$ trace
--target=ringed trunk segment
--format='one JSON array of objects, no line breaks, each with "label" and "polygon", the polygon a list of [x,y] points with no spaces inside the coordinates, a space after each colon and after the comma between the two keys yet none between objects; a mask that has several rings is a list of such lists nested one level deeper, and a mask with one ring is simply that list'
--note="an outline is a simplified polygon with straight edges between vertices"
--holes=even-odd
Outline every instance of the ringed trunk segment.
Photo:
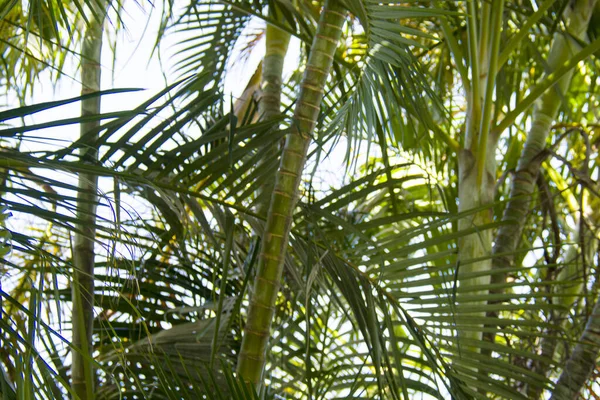
[{"label": "ringed trunk segment", "polygon": [[[493,251],[494,257],[492,266],[496,269],[509,268],[514,260],[514,254],[520,239],[527,213],[529,212],[531,197],[534,191],[537,177],[542,161],[541,156],[545,148],[547,139],[560,107],[561,98],[566,94],[574,71],[570,71],[558,81],[556,85],[541,97],[534,111],[532,124],[516,169],[512,179],[508,203],[504,212],[503,221],[512,223],[500,227],[497,234]],[[568,19],[567,33],[556,32],[548,57],[549,72],[553,71],[576,53],[579,45],[569,35],[584,41],[589,22],[596,0],[579,0],[572,6],[568,6],[565,12],[565,18]],[[495,274],[492,283],[504,283],[506,278],[504,274]]]},{"label": "ringed trunk segment", "polygon": [[[90,174],[80,173],[78,179],[77,207],[78,231],[74,236],[73,261],[74,267],[72,289],[72,340],[74,347],[79,350],[72,350],[71,383],[73,391],[79,398],[88,400],[94,398],[94,385],[95,377],[93,363],[93,343],[92,338],[94,314],[93,308],[94,298],[95,234],[97,195],[97,176]],[[99,91],[101,84],[101,56],[103,28],[106,9],[101,9],[100,2],[93,2],[95,16],[91,17],[83,39],[81,69],[82,95]],[[81,115],[86,116],[100,113],[100,96],[82,100]],[[94,162],[97,158],[97,149],[91,146],[80,149],[80,157],[85,162]],[[80,137],[85,136],[100,125],[99,121],[80,123]],[[101,2],[106,7],[107,3]]]},{"label": "ringed trunk segment", "polygon": [[291,35],[289,33],[271,25],[267,25],[266,32],[266,49],[263,64],[260,101],[258,106],[259,114],[261,120],[267,120],[280,114],[283,69],[285,57],[287,53]]},{"label": "ringed trunk segment", "polygon": [[[258,113],[260,120],[267,120],[280,115],[283,67],[288,48],[291,35],[287,32],[281,30],[271,25],[267,25],[266,32],[266,51],[263,61],[261,85],[261,93],[258,108]],[[267,179],[259,189],[257,196],[258,207],[256,212],[261,216],[266,216],[269,208],[271,196],[274,188],[274,183],[273,179]],[[273,143],[266,146],[263,150],[263,156],[259,164],[259,168],[265,168],[278,157],[280,146],[278,143]]]},{"label": "ringed trunk segment", "polygon": [[568,359],[558,380],[550,400],[574,400],[579,398],[579,394],[582,388],[589,379],[596,366],[596,361],[598,357],[600,348],[600,299],[599,297],[588,320],[584,331],[578,343]]},{"label": "ringed trunk segment", "polygon": [[[558,81],[556,85],[542,95],[535,107],[531,126],[514,174],[512,178],[508,202],[503,214],[502,221],[508,223],[500,226],[495,237],[493,250],[492,269],[496,270],[510,268],[514,262],[514,254],[521,238],[525,220],[530,210],[531,197],[535,190],[536,182],[541,166],[543,154],[551,128],[558,114],[562,97],[566,94],[574,71],[570,71]],[[571,37],[585,40],[586,32],[596,0],[580,0],[565,9],[564,17],[567,22],[567,33],[556,32],[548,55],[549,74],[576,53],[579,46]],[[556,342],[552,337],[542,339],[541,347],[545,356],[552,358],[556,347]],[[533,367],[533,371],[543,376],[547,375],[549,364],[544,362],[536,362]],[[535,399],[540,398],[542,390],[541,386],[527,386],[528,397]],[[506,280],[506,273],[493,273],[491,284],[503,284]],[[495,333],[486,334],[488,341],[495,341]],[[491,293],[498,294],[503,293],[502,289],[492,289]],[[490,312],[487,316],[496,317],[496,312]]]},{"label": "ringed trunk segment", "polygon": [[244,328],[244,335],[238,361],[237,371],[240,378],[256,385],[261,383],[266,357],[266,353],[275,304],[281,280],[293,213],[298,197],[299,186],[310,141],[320,109],[325,86],[346,18],[346,12],[337,0],[327,0],[323,9],[314,38],[301,85],[299,97],[295,110],[290,133],[287,134],[268,213],[265,231],[263,236],[260,259],[249,306],[247,322]]}]

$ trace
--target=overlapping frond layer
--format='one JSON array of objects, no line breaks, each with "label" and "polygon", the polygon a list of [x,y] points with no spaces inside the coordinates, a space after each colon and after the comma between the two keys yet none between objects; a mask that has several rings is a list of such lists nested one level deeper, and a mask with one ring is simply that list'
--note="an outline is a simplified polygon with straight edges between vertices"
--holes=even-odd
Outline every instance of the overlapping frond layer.
[{"label": "overlapping frond layer", "polygon": [[195,2],[184,10],[181,18],[172,26],[176,33],[180,33],[183,38],[176,48],[176,58],[175,67],[182,76],[188,76],[192,74],[210,74],[217,84],[221,83],[222,76],[232,49],[236,41],[240,35],[245,24],[249,20],[248,16],[227,5],[216,2],[205,1],[200,3]]},{"label": "overlapping frond layer", "polygon": [[454,141],[437,126],[447,122],[439,95],[427,81],[426,73],[421,67],[416,52],[426,53],[427,49],[436,45],[440,39],[429,33],[429,19],[452,13],[441,9],[401,4],[382,4],[378,2],[353,2],[351,9],[360,19],[361,26],[350,34],[347,45],[340,57],[344,62],[339,64],[339,74],[335,75],[324,101],[327,124],[320,131],[321,141],[332,139],[343,133],[349,136],[347,159],[356,160],[361,153],[369,154],[371,142],[385,154],[391,148],[401,148],[405,150],[417,150],[430,160],[438,151],[436,140],[445,140],[452,146]]},{"label": "overlapping frond layer", "polygon": [[[96,131],[86,135],[70,147],[47,151],[20,151],[16,148],[4,147],[2,169],[2,203],[18,216],[27,216],[50,237],[28,237],[13,231],[14,258],[34,256],[30,262],[20,266],[10,263],[15,275],[7,284],[11,289],[10,294],[4,293],[6,302],[24,306],[3,308],[7,316],[4,332],[9,332],[13,351],[7,354],[8,365],[15,365],[18,356],[32,350],[26,343],[18,343],[19,320],[37,318],[41,309],[52,313],[51,324],[64,319],[64,305],[71,303],[71,292],[60,279],[62,275],[69,277],[72,266],[69,236],[80,232],[75,214],[75,201],[78,191],[73,173],[92,173],[99,177],[103,193],[99,196],[98,215],[95,225],[97,242],[96,287],[95,304],[103,309],[93,322],[99,333],[94,339],[97,351],[127,354],[130,343],[170,326],[231,313],[218,299],[237,295],[244,286],[239,280],[246,270],[251,270],[256,256],[246,259],[244,252],[250,247],[248,226],[238,226],[235,243],[231,241],[234,230],[228,228],[223,208],[244,211],[243,201],[238,207],[225,201],[243,192],[253,193],[257,190],[251,177],[261,177],[261,171],[255,172],[250,149],[259,149],[266,140],[279,141],[278,135],[265,135],[271,125],[256,125],[233,133],[227,126],[228,117],[210,114],[218,98],[207,96],[208,100],[165,121],[156,115],[190,92],[182,87],[170,97],[164,97],[168,90],[133,111],[69,118],[54,123],[2,129],[1,135],[7,143],[38,141],[38,130],[90,120],[105,121]],[[59,348],[44,350],[59,363],[55,370],[64,370],[63,360],[68,349],[46,325],[30,333],[41,336],[48,344]],[[1,113],[0,119],[9,123],[23,116],[69,104],[80,99],[26,107]],[[231,360],[232,344],[218,335],[208,341],[213,349],[216,341],[224,351],[208,355],[222,361]],[[116,372],[113,377],[107,364],[101,364],[101,383],[108,391],[113,380],[129,379],[131,371]],[[99,162],[78,159],[78,149],[92,145],[100,150]],[[215,323],[230,335],[237,330],[233,320],[222,318]],[[198,122],[200,128],[196,131],[203,139],[190,137],[179,130]],[[32,366],[28,373],[42,372],[49,380],[48,365]],[[185,165],[197,159],[204,160],[194,166],[195,173],[185,175]],[[69,387],[65,378],[55,385],[57,394]],[[229,274],[217,273],[222,267],[227,254]],[[124,360],[123,365],[135,370],[137,361]],[[160,133],[166,127],[172,127],[168,140]],[[32,293],[39,297],[40,310],[32,303]],[[31,390],[36,391],[44,382],[32,381]],[[183,140],[188,146],[173,147],[176,140]],[[51,174],[57,168],[63,171],[61,178]],[[141,384],[135,390],[144,391],[149,388]],[[107,92],[90,94],[86,97],[101,96]],[[159,158],[165,152],[172,158]]]}]

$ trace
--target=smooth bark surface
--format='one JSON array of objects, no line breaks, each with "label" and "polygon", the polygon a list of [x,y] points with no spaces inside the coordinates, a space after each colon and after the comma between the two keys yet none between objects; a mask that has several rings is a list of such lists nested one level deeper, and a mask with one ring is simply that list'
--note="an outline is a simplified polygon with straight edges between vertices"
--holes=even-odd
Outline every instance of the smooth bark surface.
[{"label": "smooth bark surface", "polygon": [[326,2],[320,18],[301,85],[300,92],[289,134],[287,135],[269,209],[265,231],[263,236],[260,259],[248,310],[248,318],[245,326],[242,347],[239,353],[237,371],[240,378],[256,385],[261,382],[276,300],[280,284],[294,209],[298,198],[298,190],[311,136],[313,132],[319,112],[325,86],[346,17],[345,11],[336,0],[331,0]]},{"label": "smooth bark surface", "polygon": [[[72,322],[73,344],[77,350],[72,351],[71,379],[74,392],[81,399],[94,399],[93,339],[92,341],[94,313],[93,308],[94,295],[95,237],[97,194],[97,176],[83,173],[79,175],[77,202],[77,228],[79,232],[74,235],[74,246],[73,261],[74,265],[72,291],[73,306],[72,313]],[[99,91],[101,83],[101,70],[100,66],[104,17],[106,10],[100,8],[99,3],[94,3],[96,18],[91,18],[85,33],[82,48],[81,74],[82,88],[82,95]],[[100,96],[82,100],[81,116],[100,114]],[[88,138],[87,143],[92,143],[95,136],[87,135],[99,126],[99,121],[81,123],[80,136]],[[97,158],[97,149],[91,145],[79,151],[83,161],[93,163]]]}]

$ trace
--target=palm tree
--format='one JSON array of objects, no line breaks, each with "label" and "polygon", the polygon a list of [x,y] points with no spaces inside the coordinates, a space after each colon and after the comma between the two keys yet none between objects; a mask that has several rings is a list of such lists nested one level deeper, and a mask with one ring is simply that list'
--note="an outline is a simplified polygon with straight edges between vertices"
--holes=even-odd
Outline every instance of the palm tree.
[{"label": "palm tree", "polygon": [[[265,54],[262,68],[261,93],[258,108],[258,113],[260,119],[267,120],[275,117],[280,116],[283,67],[289,44],[290,38],[289,33],[271,25],[267,25],[265,32]],[[273,179],[268,179],[257,195],[259,203],[258,213],[262,216],[266,216],[268,211],[270,196],[273,190]],[[278,146],[272,146],[274,147],[265,149],[265,154],[260,161],[270,166],[272,161],[278,159]]]},{"label": "palm tree", "polygon": [[[553,87],[542,95],[534,112],[530,130],[528,134],[514,174],[512,178],[508,204],[504,210],[503,221],[511,223],[498,229],[492,254],[497,255],[494,259],[492,267],[499,270],[510,268],[513,263],[518,240],[521,235],[524,220],[529,210],[530,197],[534,191],[545,147],[553,122],[556,120],[561,103],[560,98],[566,94],[574,71],[570,69]],[[548,57],[548,75],[562,65],[563,60],[567,60],[574,56],[576,50],[581,44],[574,41],[578,39],[585,43],[588,26],[594,7],[595,2],[578,2],[566,8],[564,14],[567,29],[566,34],[558,32],[554,35]],[[547,362],[537,363],[534,371],[545,377],[549,366]],[[492,281],[501,285],[506,282],[506,274],[498,274],[493,276]],[[572,266],[563,270],[556,278],[561,281],[569,272],[573,274]],[[533,398],[539,398],[542,391],[538,388],[528,394]],[[571,309],[573,304],[565,304],[562,298],[558,303],[563,303],[567,309]],[[553,351],[548,349],[549,346],[542,345],[546,350],[548,355],[552,355]],[[566,257],[568,261],[574,257]]]},{"label": "palm tree", "polygon": [[[183,32],[173,52],[181,79],[133,109],[101,115],[100,110],[47,124],[20,124],[18,120],[74,102],[97,103],[101,97],[122,95],[118,89],[84,94],[80,98],[3,110],[2,204],[14,213],[8,224],[13,250],[5,259],[10,278],[2,283],[3,394],[18,397],[67,397],[253,398],[280,395],[297,398],[357,397],[370,398],[534,398],[549,390],[555,397],[595,390],[588,377],[597,356],[593,343],[596,259],[592,255],[597,240],[595,132],[595,81],[597,41],[584,32],[594,4],[582,0],[562,8],[550,1],[539,5],[507,2],[447,4],[447,8],[334,0],[324,3],[192,2],[180,12],[167,6],[160,35]],[[85,276],[94,276],[94,342],[61,335],[65,304],[77,304],[83,291],[66,287],[64,278],[79,258],[70,259],[70,235],[104,249]],[[221,90],[238,37],[253,18],[266,21],[267,56],[247,88],[261,87],[258,105],[235,105]],[[16,144],[37,140],[49,125],[61,126],[81,122],[83,136],[73,143],[41,153],[15,150]],[[112,219],[93,211],[95,190],[55,178],[58,171],[88,184],[98,177],[110,177],[114,188],[104,191],[99,207],[112,207]],[[298,69],[285,80],[281,67],[289,35],[299,38],[306,49]],[[346,173],[324,180],[323,160],[328,152],[337,152],[347,142]],[[27,214],[38,231],[9,223]],[[270,189],[276,163],[280,162],[274,189]],[[274,190],[269,206],[262,198],[269,190]],[[81,236],[83,226],[97,230]],[[74,363],[67,363],[71,345]]]},{"label": "palm tree", "polygon": [[[94,295],[94,287],[96,220],[96,211],[98,184],[96,174],[80,173],[78,179],[77,231],[74,236],[73,259],[72,314],[71,318],[72,324],[73,346],[80,351],[72,352],[71,383],[74,392],[80,399],[94,399],[94,374],[93,357]],[[89,23],[83,36],[81,70],[82,95],[99,92],[101,88],[101,58],[105,16],[108,10],[107,4],[95,3],[92,12],[93,18]],[[81,101],[81,114],[82,118],[101,114],[100,96],[95,96]],[[85,141],[95,142],[100,121],[95,120],[81,124],[81,138]],[[93,162],[97,160],[97,149],[92,144],[81,148],[80,158],[85,162]]]},{"label": "palm tree", "polygon": [[310,142],[316,123],[326,82],[345,20],[344,9],[334,0],[330,0],[324,6],[311,48],[310,56],[306,67],[299,97],[292,122],[292,132],[287,135],[269,209],[254,288],[248,312],[248,317],[244,330],[244,337],[239,355],[237,371],[241,378],[255,384],[260,383],[265,361],[265,356],[277,294],[279,289],[292,221],[292,214],[297,201],[299,184]]},{"label": "palm tree", "polygon": [[[505,290],[513,285],[507,283],[507,275],[514,271],[516,258],[521,260],[518,247],[530,207],[530,197],[534,191],[539,168],[543,160],[546,141],[570,81],[575,63],[566,61],[575,56],[580,61],[595,44],[577,53],[585,41],[589,19],[594,8],[594,2],[580,2],[564,10],[565,31],[556,31],[549,50],[548,62],[544,67],[547,76],[500,122],[496,122],[503,104],[514,103],[510,96],[519,95],[520,87],[514,92],[495,88],[494,80],[502,76],[502,67],[507,68],[506,62],[511,59],[511,53],[519,50],[518,44],[532,27],[542,19],[553,2],[546,2],[526,20],[521,29],[509,39],[505,49],[499,48],[499,40],[506,26],[503,22],[503,2],[482,5],[479,11],[475,8],[468,9],[466,49],[463,40],[458,41],[448,21],[442,21],[441,25],[461,77],[465,81],[466,97],[468,101],[465,137],[467,152],[459,156],[459,203],[462,210],[481,208],[479,212],[459,224],[459,231],[478,225],[477,233],[463,238],[458,244],[460,268],[458,275],[463,296],[473,299],[484,299],[490,324],[474,330],[466,320],[463,335],[466,343],[473,343],[472,349],[476,351],[483,347],[490,351],[489,345],[481,343],[482,333],[495,344],[494,335],[497,318],[504,308],[497,299],[504,299]],[[492,208],[484,208],[485,203],[492,206],[497,176],[495,161],[496,143],[505,129],[537,99],[537,105],[531,121],[524,118],[531,126],[524,145],[522,155],[518,159],[502,221],[493,240]],[[542,387],[529,383],[531,399],[539,397]],[[545,376],[547,372],[534,367],[534,371]],[[548,361],[540,362],[548,369]],[[474,312],[467,312],[466,317],[473,316]],[[496,111],[492,110],[494,96]],[[491,295],[486,302],[488,290]],[[478,80],[474,76],[484,77]]]}]

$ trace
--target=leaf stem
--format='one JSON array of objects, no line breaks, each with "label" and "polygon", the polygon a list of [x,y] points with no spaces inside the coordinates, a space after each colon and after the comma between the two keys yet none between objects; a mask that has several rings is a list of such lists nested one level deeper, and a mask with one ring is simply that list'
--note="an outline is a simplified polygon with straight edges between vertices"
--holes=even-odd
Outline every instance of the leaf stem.
[{"label": "leaf stem", "polygon": [[581,61],[600,50],[600,37],[599,37],[559,67],[552,73],[548,75],[537,85],[531,90],[529,95],[524,99],[510,112],[504,118],[495,128],[493,132],[498,135],[515,121],[517,117],[536,101],[547,90],[555,84]]},{"label": "leaf stem", "polygon": [[501,68],[507,61],[512,52],[520,45],[521,45],[524,38],[528,35],[530,30],[546,13],[557,0],[546,0],[538,10],[531,15],[520,29],[507,43],[501,53],[498,60],[498,68]]},{"label": "leaf stem", "polygon": [[442,16],[440,19],[441,27],[449,49],[452,54],[458,71],[465,90],[466,94],[470,93],[471,89],[471,86],[468,74],[468,70],[465,65],[465,60],[463,52],[459,45],[447,20],[447,16]]},{"label": "leaf stem", "polygon": [[467,23],[468,39],[469,61],[471,72],[471,93],[468,97],[469,107],[469,113],[467,121],[465,147],[472,149],[476,144],[478,136],[476,129],[478,127],[479,115],[481,108],[481,100],[479,74],[480,74],[478,54],[477,23],[477,13],[475,0],[467,0]]},{"label": "leaf stem", "polygon": [[[494,12],[491,18],[491,47],[489,50],[489,66],[487,75],[485,97],[479,131],[480,131],[478,145],[478,149],[476,157],[477,161],[477,187],[481,188],[487,155],[487,151],[488,137],[491,130],[493,105],[494,90],[498,68],[498,60],[502,28],[504,0],[494,0],[493,5]],[[489,156],[493,157],[493,153]]]},{"label": "leaf stem", "polygon": [[286,255],[293,214],[298,197],[299,185],[312,135],[318,118],[325,85],[331,69],[346,18],[346,11],[337,0],[327,0],[321,14],[300,88],[300,93],[296,106],[290,131],[287,135],[268,212],[267,221],[261,247],[261,254],[253,292],[250,298],[247,321],[244,330],[242,345],[238,358],[237,372],[239,377],[245,381],[257,385],[261,384],[272,322]]}]

